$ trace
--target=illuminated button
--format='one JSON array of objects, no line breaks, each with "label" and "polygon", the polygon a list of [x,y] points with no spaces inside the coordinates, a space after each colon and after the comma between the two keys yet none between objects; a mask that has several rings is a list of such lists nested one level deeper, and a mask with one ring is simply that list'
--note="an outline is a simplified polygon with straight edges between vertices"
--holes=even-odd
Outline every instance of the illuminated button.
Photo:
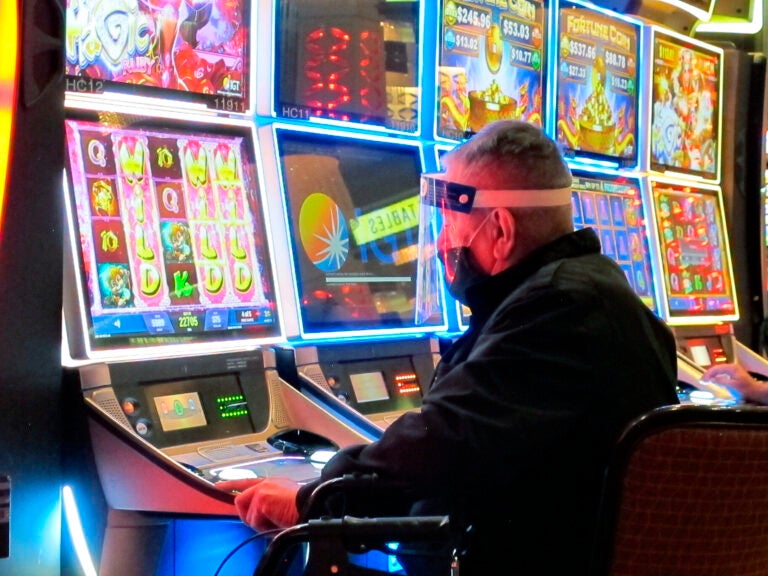
[{"label": "illuminated button", "polygon": [[218,474],[218,478],[223,481],[226,480],[253,479],[258,477],[254,471],[248,469],[238,468],[226,468],[221,470]]},{"label": "illuminated button", "polygon": [[152,313],[144,314],[143,316],[147,332],[155,334],[167,334],[174,333],[174,328],[168,313],[160,312],[162,313]]},{"label": "illuminated button", "polygon": [[129,416],[133,415],[137,411],[138,407],[138,403],[132,399],[125,399],[122,404],[122,408],[125,414]]},{"label": "illuminated button", "polygon": [[151,430],[151,425],[149,421],[142,419],[137,422],[135,426],[136,432],[141,436],[148,436]]}]

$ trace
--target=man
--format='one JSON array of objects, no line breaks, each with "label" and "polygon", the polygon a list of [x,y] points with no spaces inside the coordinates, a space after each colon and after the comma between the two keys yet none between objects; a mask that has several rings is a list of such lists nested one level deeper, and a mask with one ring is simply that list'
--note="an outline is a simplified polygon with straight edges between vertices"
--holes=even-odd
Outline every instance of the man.
[{"label": "man", "polygon": [[[443,356],[420,412],[407,413],[394,422],[376,443],[344,449],[324,467],[323,480],[352,472],[375,472],[383,478],[406,484],[413,495],[413,513],[451,515],[453,521],[472,527],[469,551],[462,564],[462,574],[586,574],[602,476],[609,451],[626,423],[651,408],[677,402],[675,345],[670,331],[637,299],[620,268],[600,253],[599,240],[591,229],[573,232],[571,205],[571,175],[555,144],[536,127],[517,121],[502,121],[489,126],[444,157],[446,173],[422,179],[423,204],[439,209],[442,228],[435,243],[423,242],[421,256],[440,255],[451,293],[473,310],[470,328]],[[235,502],[242,519],[259,530],[293,523],[311,488],[269,479],[224,487],[245,489]],[[420,287],[434,277],[426,267],[419,276]],[[429,315],[428,297],[422,299],[420,312]],[[422,240],[429,237],[422,225]]]}]

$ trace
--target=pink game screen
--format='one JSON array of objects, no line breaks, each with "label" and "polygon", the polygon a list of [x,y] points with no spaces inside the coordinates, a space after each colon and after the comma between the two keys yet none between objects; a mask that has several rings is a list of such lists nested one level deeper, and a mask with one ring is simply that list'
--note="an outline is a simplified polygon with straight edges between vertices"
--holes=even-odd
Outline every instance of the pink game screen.
[{"label": "pink game screen", "polygon": [[252,136],[249,126],[177,126],[152,123],[117,125],[82,119],[67,119],[66,124],[72,215],[77,234],[82,284],[88,321],[88,335],[93,349],[202,342],[236,338],[251,339],[273,336],[279,332],[271,264],[257,179]]}]

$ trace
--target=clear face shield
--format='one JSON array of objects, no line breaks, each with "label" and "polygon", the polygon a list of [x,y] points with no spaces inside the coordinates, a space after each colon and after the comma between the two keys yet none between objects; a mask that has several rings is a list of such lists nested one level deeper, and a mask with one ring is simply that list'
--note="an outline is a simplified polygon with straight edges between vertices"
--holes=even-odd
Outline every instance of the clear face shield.
[{"label": "clear face shield", "polygon": [[426,174],[421,177],[420,195],[419,234],[415,319],[416,325],[424,323],[442,310],[441,301],[444,285],[452,286],[456,278],[462,251],[470,246],[490,215],[490,211],[485,219],[472,225],[469,216],[473,210],[497,208],[558,206],[571,204],[571,188],[518,190],[481,190],[474,187],[445,180],[442,174]]}]

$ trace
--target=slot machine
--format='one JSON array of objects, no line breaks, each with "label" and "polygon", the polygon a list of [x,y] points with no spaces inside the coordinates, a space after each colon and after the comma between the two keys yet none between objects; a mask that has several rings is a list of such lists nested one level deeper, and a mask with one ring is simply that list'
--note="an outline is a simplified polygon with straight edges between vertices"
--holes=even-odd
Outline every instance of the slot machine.
[{"label": "slot machine", "polygon": [[431,69],[423,47],[425,2],[320,2],[304,0],[283,0],[274,3],[271,34],[274,50],[271,101],[262,103],[257,112],[264,124],[259,133],[265,157],[275,161],[265,178],[284,206],[284,244],[292,271],[286,282],[295,285],[295,297],[285,303],[288,345],[274,347],[280,375],[305,393],[331,407],[335,413],[372,439],[404,411],[418,409],[439,356],[435,333],[446,328],[444,312],[422,326],[414,323],[418,189],[425,161],[420,136],[423,132],[424,69]]},{"label": "slot machine", "polygon": [[314,393],[375,437],[402,412],[419,408],[439,355],[432,333],[446,329],[443,307],[423,324],[415,323],[416,263],[417,259],[419,182],[424,160],[421,142],[280,123],[262,127],[262,141],[273,147],[276,175],[285,204],[285,231],[296,282],[295,299],[284,306],[298,319],[298,337],[289,340],[289,346],[276,349],[278,369],[283,377],[310,393]]},{"label": "slot machine", "polygon": [[[437,143],[433,147],[436,169],[442,171],[441,156],[456,144],[475,133],[491,122],[508,119],[521,120],[543,128],[546,118],[547,71],[550,3],[539,0],[505,4],[494,2],[457,2],[453,0],[443,0],[439,5],[436,17],[438,24],[436,74],[434,81],[436,86],[433,136]],[[446,294],[448,313],[448,331],[440,340],[441,349],[469,327],[471,311]]]},{"label": "slot machine", "polygon": [[[162,6],[137,4],[134,11],[106,3],[68,3],[66,15],[66,195],[69,226],[64,305],[67,378],[80,398],[95,470],[105,503],[103,532],[93,536],[97,547],[101,538],[101,574],[176,574],[215,570],[224,557],[254,533],[237,519],[232,496],[215,488],[216,480],[281,475],[303,482],[319,476],[320,454],[369,439],[279,378],[269,346],[286,340],[281,304],[286,286],[279,283],[280,249],[273,244],[270,223],[275,209],[267,205],[252,111],[255,81],[250,3],[201,1]],[[238,562],[218,566],[228,574],[254,568],[263,541],[256,541]]]},{"label": "slot machine", "polygon": [[522,120],[543,128],[545,110],[546,48],[548,13],[548,3],[540,0],[510,3],[484,2],[458,2],[454,0],[443,0],[438,14],[440,30],[436,85],[437,85],[435,139],[459,141],[491,122],[504,119]]},{"label": "slot machine", "polygon": [[[220,479],[281,475],[302,482],[318,477],[320,467],[308,454],[283,451],[285,437],[298,434],[305,439],[322,437],[328,450],[367,440],[278,378],[273,361],[260,347],[283,340],[278,294],[251,122],[229,118],[196,120],[185,115],[127,116],[101,101],[96,107],[70,105],[65,126],[68,147],[67,178],[71,260],[66,298],[67,341],[87,411],[88,428],[97,471],[109,510],[102,552],[101,574],[125,573],[124,556],[137,547],[143,551],[135,573],[153,573],[166,554],[176,554],[173,563],[178,570],[181,556],[193,565],[201,561],[191,540],[170,552],[161,548],[167,533],[178,529],[177,515],[235,516],[231,495],[223,493],[213,485]],[[236,533],[246,528],[234,517],[226,525]],[[228,550],[220,548],[205,560],[218,562]]]},{"label": "slot machine", "polygon": [[[658,315],[664,319],[664,288],[661,282],[661,261],[656,245],[656,230],[652,225],[648,184],[640,172],[642,133],[639,127],[645,124],[644,96],[648,89],[642,82],[640,58],[644,48],[645,28],[639,21],[588,3],[564,0],[554,16],[553,29],[558,32],[553,38],[551,73],[553,86],[552,113],[548,127],[551,135],[561,146],[574,175],[573,207],[575,228],[593,227],[600,237],[603,253],[615,260],[622,268],[638,296]],[[678,359],[678,381],[688,388],[698,384],[701,369],[680,355]]]},{"label": "slot machine", "polygon": [[[648,182],[661,259],[665,294],[663,316],[675,332],[679,353],[691,363],[704,369],[717,363],[738,362],[755,375],[768,374],[768,364],[734,337],[733,324],[739,316],[722,189],[720,185],[722,159],[723,49],[656,26],[651,26],[650,90],[647,156]],[[715,395],[727,400],[731,397],[729,391],[717,389]]]}]

